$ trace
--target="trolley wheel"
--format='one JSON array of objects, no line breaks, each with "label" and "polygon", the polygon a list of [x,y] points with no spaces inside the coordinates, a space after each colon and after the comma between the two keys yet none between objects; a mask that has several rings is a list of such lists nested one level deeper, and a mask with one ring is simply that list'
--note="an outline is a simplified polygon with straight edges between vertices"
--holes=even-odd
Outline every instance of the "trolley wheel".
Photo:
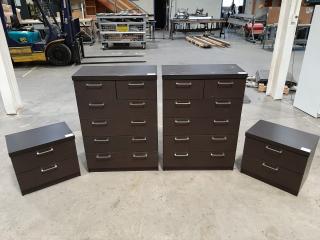
[{"label": "trolley wheel", "polygon": [[145,49],[146,49],[146,43],[142,43],[142,48]]}]

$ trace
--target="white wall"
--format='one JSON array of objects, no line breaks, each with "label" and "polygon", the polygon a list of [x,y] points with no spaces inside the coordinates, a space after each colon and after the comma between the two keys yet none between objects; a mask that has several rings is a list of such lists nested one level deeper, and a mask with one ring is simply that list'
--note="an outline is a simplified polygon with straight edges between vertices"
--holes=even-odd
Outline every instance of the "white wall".
[{"label": "white wall", "polygon": [[174,15],[176,11],[180,8],[188,9],[189,14],[190,13],[194,12],[197,8],[201,9],[203,8],[205,13],[208,12],[208,16],[212,16],[214,18],[220,18],[221,14],[221,12],[222,0],[171,0],[177,5],[173,4],[173,8],[172,13]]},{"label": "white wall", "polygon": [[[154,14],[154,0],[132,0],[132,2],[133,2],[139,6],[143,9],[148,13],[150,14]],[[161,0],[156,0],[159,1]]]}]

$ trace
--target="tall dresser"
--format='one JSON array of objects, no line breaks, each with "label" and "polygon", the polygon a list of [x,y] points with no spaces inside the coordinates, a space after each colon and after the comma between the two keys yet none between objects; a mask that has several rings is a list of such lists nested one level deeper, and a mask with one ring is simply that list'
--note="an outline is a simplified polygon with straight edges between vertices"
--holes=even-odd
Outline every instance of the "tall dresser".
[{"label": "tall dresser", "polygon": [[247,73],[237,65],[229,64],[211,65],[166,65],[162,67],[163,83],[163,167],[165,170],[176,169],[233,169],[237,144],[238,132],[240,121]]},{"label": "tall dresser", "polygon": [[74,83],[82,132],[88,167],[88,171],[136,170],[158,169],[158,156],[157,117],[157,71],[156,66],[134,66],[84,66],[72,76]]}]

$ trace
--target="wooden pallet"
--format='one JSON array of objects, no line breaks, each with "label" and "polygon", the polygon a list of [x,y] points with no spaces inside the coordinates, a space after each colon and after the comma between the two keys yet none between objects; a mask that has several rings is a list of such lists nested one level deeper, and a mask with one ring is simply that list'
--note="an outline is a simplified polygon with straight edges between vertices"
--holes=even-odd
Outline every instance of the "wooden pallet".
[{"label": "wooden pallet", "polygon": [[193,36],[188,36],[187,35],[186,40],[194,45],[195,45],[202,48],[211,48],[211,45],[202,40],[197,38]]},{"label": "wooden pallet", "polygon": [[211,36],[204,36],[216,42],[218,42],[222,44],[226,47],[230,47],[231,45],[231,43],[223,40],[221,39],[216,38]]},{"label": "wooden pallet", "polygon": [[205,42],[211,45],[212,46],[218,47],[225,48],[225,45],[217,41],[215,41],[207,37],[203,36],[197,36],[196,38]]}]

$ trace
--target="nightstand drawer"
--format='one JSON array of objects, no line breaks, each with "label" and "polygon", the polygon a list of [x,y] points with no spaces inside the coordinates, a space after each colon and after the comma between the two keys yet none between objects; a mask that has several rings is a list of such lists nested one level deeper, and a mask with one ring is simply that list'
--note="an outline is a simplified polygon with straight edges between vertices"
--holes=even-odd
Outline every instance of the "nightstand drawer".
[{"label": "nightstand drawer", "polygon": [[229,97],[234,98],[243,98],[244,94],[246,80],[245,82],[245,79],[222,79],[220,80],[207,80],[205,81],[205,85],[204,94],[205,98],[216,97],[220,97],[225,98]]},{"label": "nightstand drawer", "polygon": [[168,150],[185,151],[208,151],[212,150],[227,151],[235,151],[237,142],[237,137],[232,135],[190,135],[188,136],[164,136],[163,142],[164,148]]},{"label": "nightstand drawer", "polygon": [[234,152],[224,151],[210,151],[206,152],[194,151],[180,151],[164,150],[164,161],[163,165],[165,170],[176,169],[186,170],[191,169],[233,169],[235,154]]},{"label": "nightstand drawer", "polygon": [[158,170],[158,157],[157,152],[152,152],[144,151],[142,152],[116,152],[104,153],[86,154],[87,158],[88,165],[89,171],[99,171],[128,170],[152,170],[150,169]]},{"label": "nightstand drawer", "polygon": [[157,97],[157,90],[156,81],[116,81],[116,83],[117,95],[118,99],[156,99]]},{"label": "nightstand drawer", "polygon": [[54,161],[61,161],[67,159],[71,155],[76,155],[76,149],[75,145],[74,140],[69,140],[71,141],[67,141],[59,143],[53,143],[47,146],[43,147],[40,146],[33,150],[29,152],[22,153],[12,157],[12,161],[15,171],[17,174],[28,171],[33,169],[50,163]]},{"label": "nightstand drawer", "polygon": [[157,137],[156,135],[152,136],[116,136],[94,137],[84,137],[84,142],[86,153],[97,153],[95,152],[104,153],[110,152],[129,151],[157,151],[158,146]]},{"label": "nightstand drawer", "polygon": [[164,80],[163,83],[163,98],[166,99],[199,99],[203,98],[204,81],[200,80]]},{"label": "nightstand drawer", "polygon": [[79,100],[86,99],[89,101],[107,101],[116,99],[115,85],[115,81],[80,81],[78,82],[74,82],[74,85],[77,99]]}]

